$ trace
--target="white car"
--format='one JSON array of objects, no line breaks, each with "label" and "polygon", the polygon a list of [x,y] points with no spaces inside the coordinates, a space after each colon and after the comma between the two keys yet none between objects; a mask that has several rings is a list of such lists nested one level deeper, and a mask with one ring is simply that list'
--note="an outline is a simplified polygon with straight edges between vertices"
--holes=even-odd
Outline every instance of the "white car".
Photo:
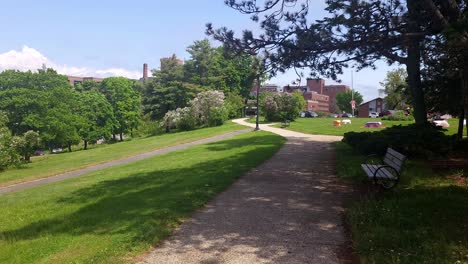
[{"label": "white car", "polygon": [[369,114],[369,118],[375,118],[379,117],[379,113],[375,112],[370,112]]}]

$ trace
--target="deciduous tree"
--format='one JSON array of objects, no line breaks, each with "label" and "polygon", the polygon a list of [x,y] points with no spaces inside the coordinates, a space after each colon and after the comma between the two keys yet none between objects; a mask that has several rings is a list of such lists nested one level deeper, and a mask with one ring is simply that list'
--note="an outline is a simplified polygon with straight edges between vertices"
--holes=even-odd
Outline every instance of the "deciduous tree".
[{"label": "deciduous tree", "polygon": [[[264,32],[257,37],[252,31],[245,30],[241,39],[236,37],[233,31],[226,28],[214,29],[211,24],[207,24],[207,33],[231,48],[237,50],[262,51],[267,62],[273,70],[280,71],[293,67],[303,68],[308,66],[314,75],[322,75],[336,79],[338,75],[343,73],[343,69],[352,66],[360,69],[368,67],[374,68],[377,61],[384,60],[390,64],[397,63],[406,65],[408,80],[414,106],[416,122],[420,124],[426,123],[426,107],[421,82],[421,54],[423,53],[426,40],[460,24],[466,25],[466,14],[467,6],[466,1],[413,0],[401,1],[381,1],[327,0],[326,10],[330,14],[326,17],[310,22],[310,0],[282,0],[264,1],[262,6],[254,0],[237,1],[226,0],[227,5],[243,13],[252,15],[252,19],[259,23]],[[458,32],[466,35],[466,28],[459,27]],[[266,15],[260,19],[261,13]]]},{"label": "deciduous tree", "polygon": [[406,70],[402,68],[398,68],[398,69],[387,72],[386,78],[379,84],[384,88],[386,95],[384,99],[387,105],[388,109],[394,109],[403,110],[404,106],[407,102],[406,94],[407,84],[406,80],[407,76]]},{"label": "deciduous tree", "polygon": [[363,98],[361,94],[359,92],[355,91],[343,91],[345,92],[341,92],[336,95],[336,103],[340,111],[345,111],[346,113],[350,113],[352,112],[352,108],[351,101],[355,99],[355,105],[358,106],[363,102]]},{"label": "deciduous tree", "polygon": [[117,122],[113,134],[119,134],[121,142],[123,139],[123,133],[131,132],[137,127],[141,117],[141,102],[140,95],[137,91],[133,89],[133,81],[123,77],[111,77],[103,80],[100,86],[100,91],[105,95],[113,110]]}]

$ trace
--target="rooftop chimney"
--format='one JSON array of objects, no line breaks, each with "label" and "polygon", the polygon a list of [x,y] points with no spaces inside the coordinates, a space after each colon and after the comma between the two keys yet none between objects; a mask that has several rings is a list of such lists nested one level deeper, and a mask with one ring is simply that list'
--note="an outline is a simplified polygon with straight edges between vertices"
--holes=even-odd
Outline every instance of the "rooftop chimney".
[{"label": "rooftop chimney", "polygon": [[143,66],[143,78],[145,81],[148,77],[148,67],[147,63],[144,63]]}]

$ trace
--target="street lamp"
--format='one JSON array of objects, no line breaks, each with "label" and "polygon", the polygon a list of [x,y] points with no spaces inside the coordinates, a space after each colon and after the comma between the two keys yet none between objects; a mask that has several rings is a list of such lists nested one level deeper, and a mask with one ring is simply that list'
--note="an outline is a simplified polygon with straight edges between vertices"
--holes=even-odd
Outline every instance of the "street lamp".
[{"label": "street lamp", "polygon": [[256,80],[257,84],[256,91],[257,89],[256,96],[256,126],[255,131],[256,131],[260,130],[259,125],[259,101],[260,83],[260,74],[258,70],[257,72],[257,78]]}]

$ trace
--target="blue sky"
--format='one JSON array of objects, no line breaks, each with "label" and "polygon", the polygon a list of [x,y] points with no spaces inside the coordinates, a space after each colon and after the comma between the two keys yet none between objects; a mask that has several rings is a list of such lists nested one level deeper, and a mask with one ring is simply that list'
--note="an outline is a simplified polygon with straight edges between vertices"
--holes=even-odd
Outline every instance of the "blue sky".
[{"label": "blue sky", "polygon": [[[94,74],[103,76],[120,74],[132,77],[140,74],[143,62],[148,63],[151,69],[159,67],[159,59],[175,53],[178,57],[188,58],[185,48],[197,40],[205,38],[205,24],[210,21],[216,26],[226,26],[240,32],[243,28],[257,29],[257,26],[250,21],[248,16],[239,13],[225,6],[223,0],[174,0],[170,1],[156,0],[151,1],[105,0],[96,1],[84,0],[51,0],[47,1],[17,0],[3,0],[0,21],[1,34],[0,49],[0,71],[6,68],[33,69],[44,63],[65,74],[86,75]],[[366,100],[377,96],[378,83],[383,79],[388,68],[383,62],[376,71],[368,70],[354,74],[354,88],[364,94]],[[295,75],[291,71],[268,82],[284,85],[295,79]],[[312,16],[319,18],[325,14],[323,10],[323,0],[314,0]],[[350,72],[342,77],[344,84],[351,84]]]}]

